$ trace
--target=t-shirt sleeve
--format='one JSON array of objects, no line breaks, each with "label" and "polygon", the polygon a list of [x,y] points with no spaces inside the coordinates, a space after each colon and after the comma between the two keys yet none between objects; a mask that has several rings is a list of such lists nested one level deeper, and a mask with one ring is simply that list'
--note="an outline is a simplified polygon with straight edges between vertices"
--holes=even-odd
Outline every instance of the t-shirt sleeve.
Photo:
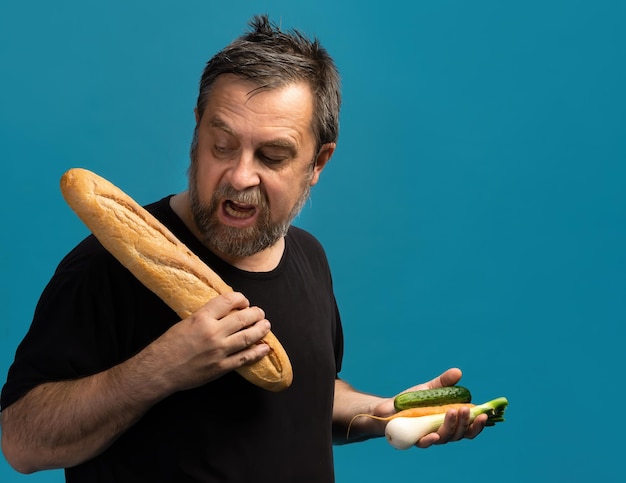
[{"label": "t-shirt sleeve", "polygon": [[344,350],[344,345],[343,330],[339,310],[335,302],[336,316],[335,321],[336,325],[335,328],[335,336],[334,341],[335,353],[336,373],[336,377],[338,377],[342,367],[343,356]]},{"label": "t-shirt sleeve", "polygon": [[337,377],[341,370],[344,351],[344,339],[340,311],[335,297],[331,270],[325,250],[319,240],[308,232],[294,228],[293,233],[298,236],[299,241],[303,244],[303,251],[307,254],[307,258],[314,268],[313,271],[316,275],[315,279],[318,280],[320,290],[326,293],[332,305],[333,342],[335,358],[336,372]]}]

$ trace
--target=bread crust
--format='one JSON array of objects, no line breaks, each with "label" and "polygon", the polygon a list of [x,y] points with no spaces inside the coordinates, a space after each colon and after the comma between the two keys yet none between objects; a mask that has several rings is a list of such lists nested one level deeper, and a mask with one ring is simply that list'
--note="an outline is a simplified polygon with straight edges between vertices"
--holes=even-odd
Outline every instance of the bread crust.
[{"label": "bread crust", "polygon": [[[182,318],[190,316],[215,296],[234,291],[214,271],[203,262],[179,240],[158,220],[129,196],[109,181],[86,169],[72,168],[62,175],[61,182],[61,191],[67,203],[107,250],[143,284],[160,298]],[[279,392],[290,386],[293,378],[291,363],[283,347],[273,333],[269,332],[261,341],[270,347],[270,353],[259,361],[240,367],[236,371],[249,382],[270,391]]]}]

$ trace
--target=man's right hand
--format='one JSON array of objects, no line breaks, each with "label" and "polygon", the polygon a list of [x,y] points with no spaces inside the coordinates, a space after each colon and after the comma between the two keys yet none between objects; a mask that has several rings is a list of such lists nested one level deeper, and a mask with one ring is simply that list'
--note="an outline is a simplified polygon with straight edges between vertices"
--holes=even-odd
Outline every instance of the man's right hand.
[{"label": "man's right hand", "polygon": [[257,344],[270,330],[270,324],[261,308],[249,306],[249,301],[240,293],[233,292],[217,296],[189,317],[176,324],[153,343],[151,349],[159,360],[159,369],[156,373],[161,375],[167,391],[174,392],[199,386],[211,381],[246,364],[259,360],[269,352],[269,347],[265,344]]},{"label": "man's right hand", "polygon": [[131,358],[105,371],[78,379],[45,383],[35,387],[17,401],[2,410],[2,449],[7,460],[17,471],[28,473],[45,469],[71,467],[93,458],[102,452],[155,404],[174,392],[199,386],[217,378],[245,364],[261,359],[268,351],[267,344],[256,344],[270,331],[270,325],[261,309],[250,306],[248,301],[241,293],[230,293],[214,298],[194,314],[172,326],[169,330]]}]

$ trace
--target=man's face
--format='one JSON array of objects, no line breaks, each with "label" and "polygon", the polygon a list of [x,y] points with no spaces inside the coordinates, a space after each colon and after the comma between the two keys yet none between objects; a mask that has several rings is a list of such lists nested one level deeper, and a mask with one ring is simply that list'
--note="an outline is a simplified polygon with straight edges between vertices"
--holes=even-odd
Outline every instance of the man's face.
[{"label": "man's face", "polygon": [[192,152],[192,163],[190,171],[190,191],[191,207],[195,222],[207,245],[222,254],[236,258],[247,257],[273,245],[284,236],[289,225],[307,200],[311,186],[315,184],[324,165],[332,153],[333,145],[325,145],[319,157],[315,150],[315,141],[312,130],[313,101],[310,89],[304,84],[293,84],[272,90],[254,92],[255,84],[231,75],[224,75],[216,80],[201,119],[197,119],[196,144]]}]

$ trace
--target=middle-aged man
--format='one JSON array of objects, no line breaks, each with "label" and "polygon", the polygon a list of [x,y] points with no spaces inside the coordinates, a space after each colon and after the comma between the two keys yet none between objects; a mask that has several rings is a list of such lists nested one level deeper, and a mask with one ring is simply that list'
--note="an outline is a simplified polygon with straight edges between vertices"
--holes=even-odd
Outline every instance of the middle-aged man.
[{"label": "middle-aged man", "polygon": [[[217,297],[183,321],[114,259],[91,235],[64,258],[41,296],[30,329],[18,349],[2,393],[2,448],[9,463],[22,472],[64,467],[67,482],[332,482],[334,478],[332,443],[346,443],[347,425],[358,412],[387,417],[394,412],[393,399],[360,392],[338,377],[343,355],[343,335],[328,265],[322,246],[308,233],[291,225],[336,148],[340,100],[339,76],[331,58],[322,46],[295,31],[283,32],[264,17],[254,17],[250,30],[209,60],[201,79],[187,191],[163,199],[146,207],[238,292]],[[293,385],[283,392],[273,393],[254,386],[232,371],[267,354],[266,344],[256,344],[270,329],[270,325],[290,356],[294,373]],[[419,448],[477,436],[485,426],[485,415],[471,423],[467,409],[449,411],[443,427],[418,441]],[[351,427],[350,442],[382,436],[385,422],[360,417]],[[418,388],[453,385],[461,378],[461,370],[451,369]]]}]

